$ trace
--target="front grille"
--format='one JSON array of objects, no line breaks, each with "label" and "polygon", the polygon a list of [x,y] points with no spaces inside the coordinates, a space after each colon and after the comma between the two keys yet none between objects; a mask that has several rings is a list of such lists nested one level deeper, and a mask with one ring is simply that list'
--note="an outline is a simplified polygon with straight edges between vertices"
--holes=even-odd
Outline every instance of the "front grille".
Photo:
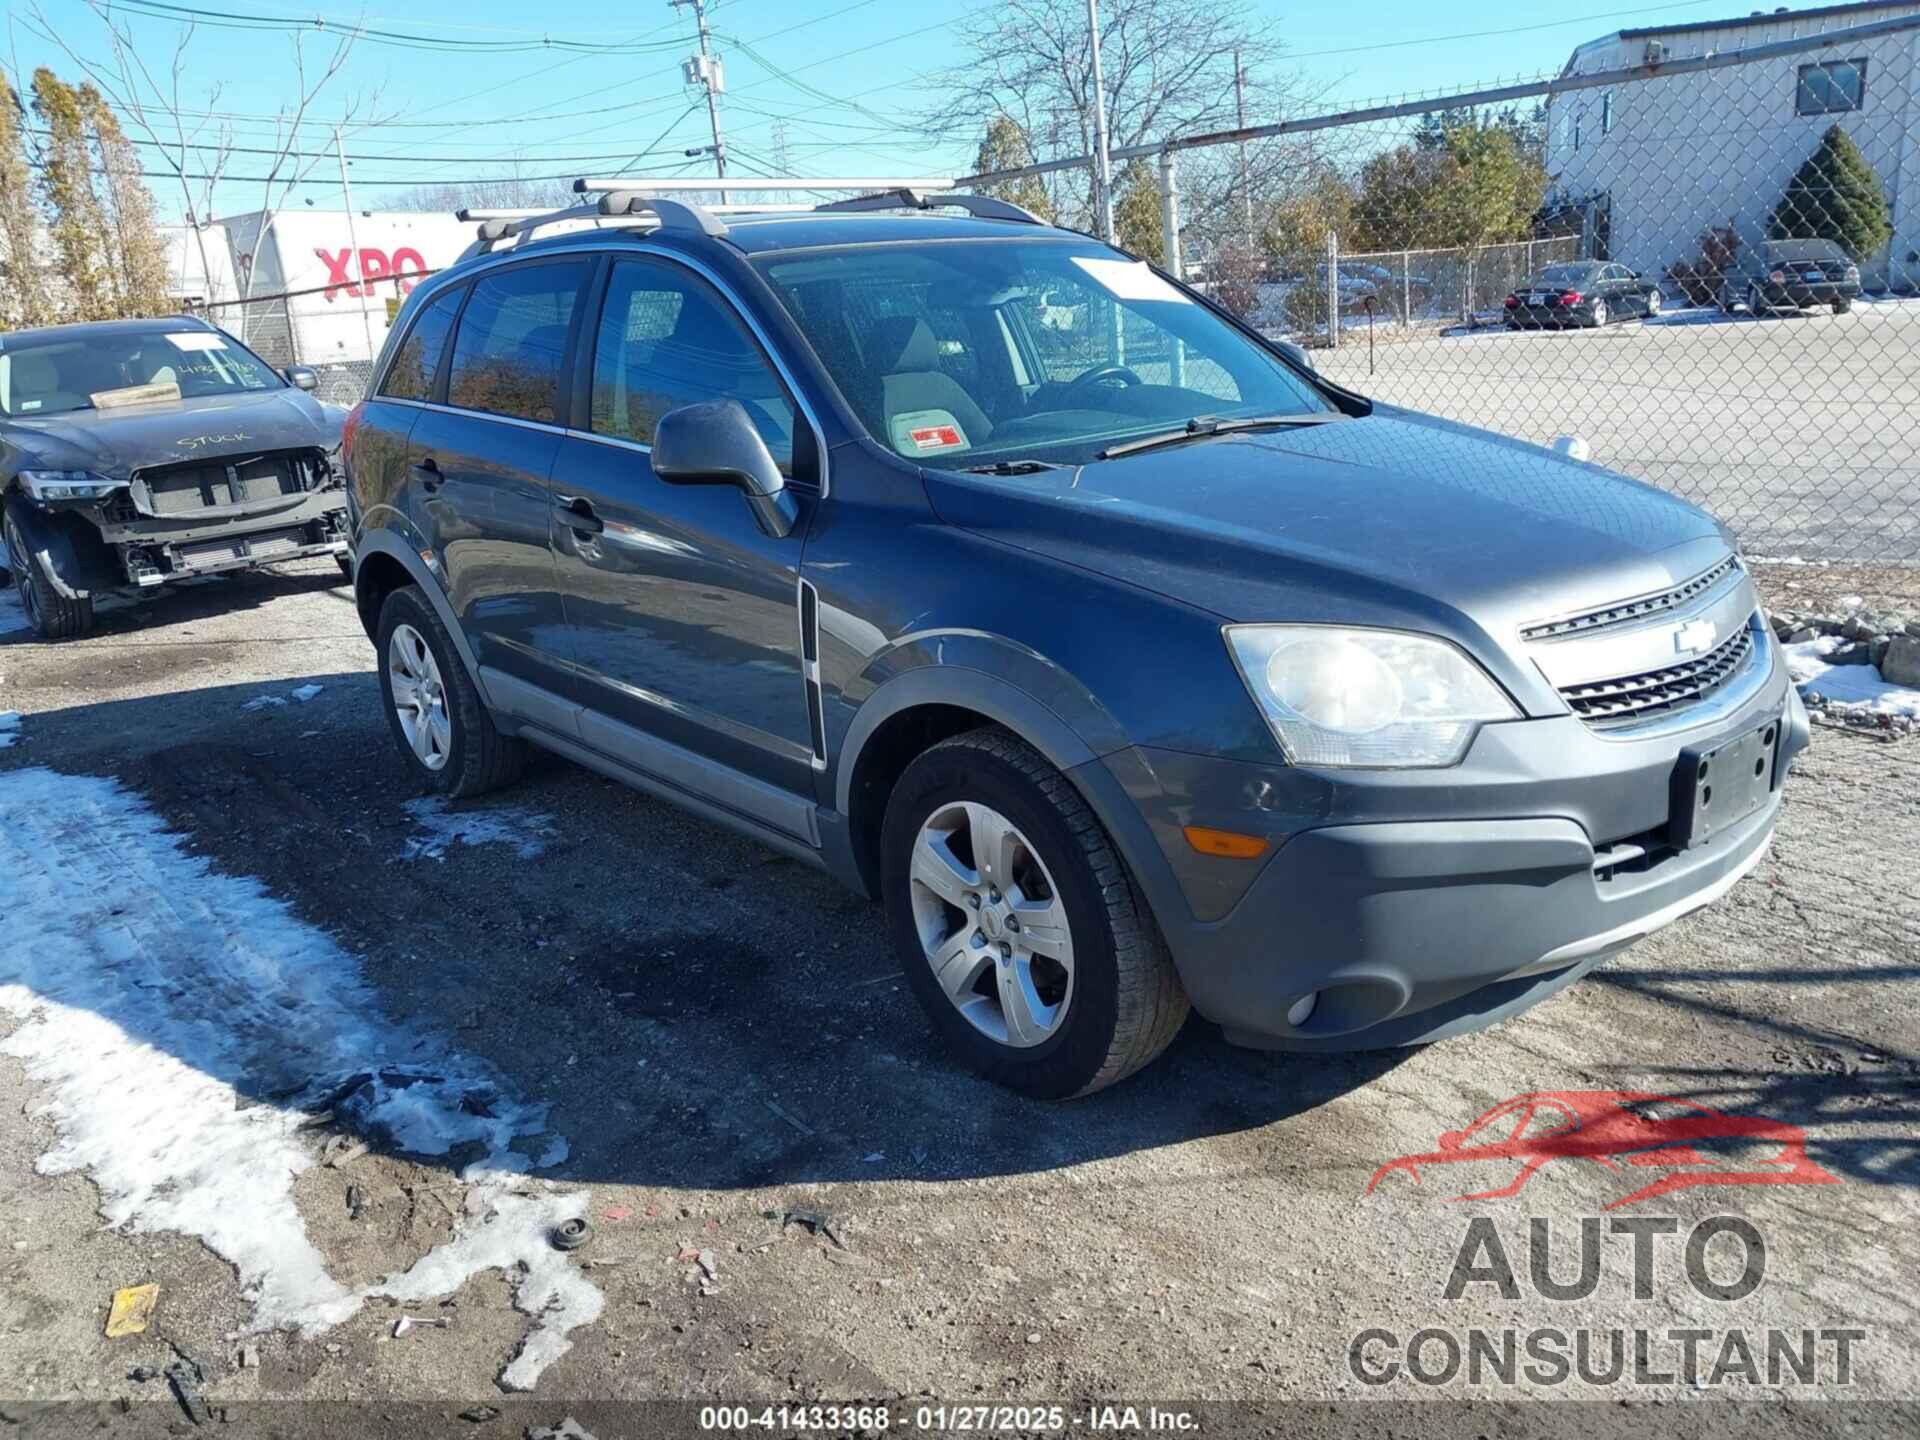
[{"label": "front grille", "polygon": [[1743,626],[1711,652],[1688,661],[1639,674],[1566,686],[1559,691],[1571,709],[1593,728],[1604,729],[1679,712],[1708,698],[1740,672],[1753,652],[1754,636],[1751,626]]},{"label": "front grille", "polygon": [[190,514],[200,510],[252,504],[302,494],[317,482],[317,467],[324,464],[316,451],[296,450],[241,457],[223,457],[201,462],[142,470],[135,478],[146,487],[152,513],[163,516]]},{"label": "front grille", "polygon": [[1736,556],[1729,555],[1713,567],[1670,589],[1594,610],[1528,626],[1521,631],[1523,640],[1531,642],[1587,633],[1635,622],[1680,606],[1712,589],[1729,576],[1740,571],[1741,563]]}]

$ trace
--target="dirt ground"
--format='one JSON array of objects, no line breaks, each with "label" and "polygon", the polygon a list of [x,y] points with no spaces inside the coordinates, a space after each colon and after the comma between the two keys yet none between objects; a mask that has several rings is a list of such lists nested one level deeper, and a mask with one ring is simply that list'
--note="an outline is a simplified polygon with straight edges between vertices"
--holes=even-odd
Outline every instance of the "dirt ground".
[{"label": "dirt ground", "polygon": [[[1074,1105],[1039,1106],[974,1080],[937,1048],[896,971],[877,911],[811,870],[567,764],[542,760],[516,790],[466,807],[466,840],[425,832],[377,703],[372,651],[331,565],[203,585],[112,616],[85,642],[52,646],[0,632],[0,708],[23,716],[0,771],[111,778],[213,873],[248,879],[356,964],[382,1024],[458,1047],[547,1113],[568,1157],[525,1182],[537,1194],[579,1197],[595,1233],[571,1259],[605,1304],[521,1399],[498,1382],[529,1329],[512,1266],[480,1270],[449,1295],[403,1306],[373,1299],[330,1328],[253,1332],[258,1305],[229,1262],[186,1232],[103,1220],[102,1157],[68,1169],[44,1161],[59,1139],[46,1079],[17,1057],[0,1057],[0,1401],[113,1403],[180,1424],[163,1370],[185,1351],[212,1407],[276,1400],[418,1402],[441,1419],[480,1405],[461,1433],[514,1436],[574,1414],[598,1436],[645,1431],[584,1407],[626,1400],[968,1402],[1064,1403],[1079,1430],[1093,1401],[1233,1402],[1307,1432],[1339,1427],[1345,1402],[1533,1398],[1654,1404],[1704,1434],[1778,1419],[1783,1399],[1869,1403],[1791,1412],[1806,1433],[1878,1433],[1887,1401],[1920,1400],[1920,744],[1824,730],[1795,772],[1775,849],[1724,901],[1654,937],[1547,1004],[1491,1031],[1420,1049],[1330,1058],[1245,1053],[1196,1019],[1157,1066]],[[1524,1093],[1641,1091],[1805,1131],[1801,1185],[1712,1125],[1664,1169],[1623,1158],[1556,1159],[1506,1196],[1520,1158],[1374,1172]],[[291,1190],[308,1239],[335,1281],[358,1286],[405,1269],[472,1219],[458,1159],[377,1145],[365,1155],[301,1170]],[[1431,1378],[1475,1326],[1500,1333],[1649,1331],[1666,1362],[1673,1328],[1710,1330],[1695,1379]],[[1744,1219],[1765,1245],[1764,1271],[1741,1298],[1715,1299],[1687,1277],[1685,1238],[1713,1215]],[[1749,1376],[1723,1349],[1727,1331],[1818,1334],[1815,1378]],[[61,820],[18,809],[0,820],[13,860],[62,885]],[[1548,1222],[1550,1281],[1577,1276],[1582,1219],[1594,1224],[1601,1274],[1585,1299],[1549,1299],[1528,1263],[1531,1239]],[[236,1005],[185,980],[147,1002],[219,1039]],[[103,1338],[112,1293],[145,1282],[161,1288],[145,1334]],[[1620,1219],[1664,1224],[1638,1297],[1632,1235],[1607,1228]],[[237,1112],[277,1093],[244,1064],[222,1077]],[[1742,1275],[1737,1234],[1704,1248],[1713,1285]],[[1379,1374],[1425,1329],[1425,1379]],[[1668,1173],[1716,1179],[1615,1206]],[[1479,1270],[1449,1299],[1448,1281],[1471,1238]],[[1489,1231],[1516,1273],[1510,1286],[1487,1268]],[[334,1141],[319,1125],[288,1138],[316,1155]],[[0,963],[0,988],[35,958],[18,951]],[[392,1334],[401,1315],[449,1322]],[[151,879],[127,865],[127,904]]]}]

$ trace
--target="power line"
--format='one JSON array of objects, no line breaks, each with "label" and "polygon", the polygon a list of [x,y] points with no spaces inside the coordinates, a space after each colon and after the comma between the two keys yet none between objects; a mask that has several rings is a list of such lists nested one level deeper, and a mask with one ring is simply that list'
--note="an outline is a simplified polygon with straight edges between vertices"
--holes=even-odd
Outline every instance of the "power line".
[{"label": "power line", "polygon": [[591,54],[651,53],[672,47],[673,41],[643,42],[639,37],[623,42],[576,40],[544,36],[536,42],[497,40],[466,40],[378,29],[363,25],[331,24],[322,16],[306,20],[255,15],[180,5],[158,0],[116,0],[120,8],[155,18],[182,18],[189,23],[217,28],[295,33],[314,33],[411,49],[480,54],[523,53],[540,50],[573,50]]},{"label": "power line", "polygon": [[[631,157],[666,152],[650,148],[637,152],[625,150],[587,155],[507,155],[503,156],[388,154],[347,153],[345,157],[349,162],[437,164],[513,164],[531,160],[549,164],[576,163],[608,163]],[[335,159],[337,153],[332,150],[313,151],[227,145],[214,141],[190,142],[184,148],[188,150],[230,154],[263,155],[289,159]],[[125,139],[135,145],[170,150],[181,148],[177,143],[129,135]],[[22,133],[45,137],[52,133],[42,128],[22,127]]]}]

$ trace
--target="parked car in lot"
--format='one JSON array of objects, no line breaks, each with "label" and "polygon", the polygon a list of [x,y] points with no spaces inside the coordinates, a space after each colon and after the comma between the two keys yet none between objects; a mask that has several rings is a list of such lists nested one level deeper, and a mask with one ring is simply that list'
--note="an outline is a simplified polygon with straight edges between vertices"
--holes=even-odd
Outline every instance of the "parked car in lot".
[{"label": "parked car in lot", "polygon": [[[358,598],[399,754],[428,791],[467,797],[512,781],[536,745],[732,826],[879,899],[905,974],[936,1028],[983,1073],[1040,1097],[1081,1095],[1146,1065],[1195,1007],[1241,1044],[1316,1050],[1411,1044],[1482,1026],[1553,994],[1637,939],[1720,896],[1761,859],[1808,725],[1728,533],[1685,501],[1526,444],[1371,401],[1318,377],[1222,309],[1116,251],[987,198],[955,198],[970,215],[882,212],[926,203],[909,194],[797,215],[728,215],[611,192],[597,209],[622,225],[544,237],[539,222],[490,222],[475,253],[413,294],[347,427]],[[1062,307],[1091,316],[1070,345],[1042,329]]]},{"label": "parked car in lot", "polygon": [[1755,317],[1781,310],[1829,306],[1835,314],[1847,313],[1862,291],[1858,267],[1838,244],[1829,240],[1800,240],[1770,241],[1740,254],[1721,282],[1720,307],[1729,314],[1742,307]]},{"label": "parked car in lot", "polygon": [[1599,328],[1618,319],[1658,316],[1662,304],[1659,283],[1614,262],[1581,261],[1551,265],[1516,286],[1504,302],[1506,328]]},{"label": "parked car in lot", "polygon": [[0,335],[0,486],[7,566],[29,621],[44,638],[72,638],[92,629],[96,596],[144,593],[173,581],[311,555],[334,555],[348,567],[346,503],[338,450],[344,413],[312,398],[313,374],[297,367],[281,375],[227,334],[199,319],[174,318],[60,326]]}]

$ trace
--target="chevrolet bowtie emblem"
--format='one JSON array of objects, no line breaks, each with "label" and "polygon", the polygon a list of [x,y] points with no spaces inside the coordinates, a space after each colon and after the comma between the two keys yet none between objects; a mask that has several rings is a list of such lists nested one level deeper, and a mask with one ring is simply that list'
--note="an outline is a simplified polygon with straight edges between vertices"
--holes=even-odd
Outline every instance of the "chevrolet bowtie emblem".
[{"label": "chevrolet bowtie emblem", "polygon": [[1680,626],[1674,631],[1674,648],[1677,654],[1695,656],[1706,653],[1714,647],[1717,637],[1716,627],[1708,620],[1695,620]]}]

